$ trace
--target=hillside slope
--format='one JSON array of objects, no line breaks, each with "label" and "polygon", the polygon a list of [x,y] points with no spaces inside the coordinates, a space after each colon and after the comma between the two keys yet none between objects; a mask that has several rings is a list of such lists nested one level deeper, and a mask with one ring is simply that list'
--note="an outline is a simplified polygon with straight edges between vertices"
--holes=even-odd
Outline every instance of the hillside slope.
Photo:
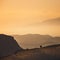
[{"label": "hillside slope", "polygon": [[56,46],[55,44],[55,46],[42,48],[38,48],[25,50],[21,52],[19,52],[11,56],[5,57],[0,59],[1,60],[60,60],[60,45]]},{"label": "hillside slope", "polygon": [[[35,34],[27,34],[25,35],[14,35],[14,37],[18,43],[20,45],[24,48],[39,48],[40,46],[41,45],[46,46],[47,45],[60,44],[60,37],[53,37],[49,35],[45,35]],[[27,44],[27,42],[28,42],[28,43]]]}]

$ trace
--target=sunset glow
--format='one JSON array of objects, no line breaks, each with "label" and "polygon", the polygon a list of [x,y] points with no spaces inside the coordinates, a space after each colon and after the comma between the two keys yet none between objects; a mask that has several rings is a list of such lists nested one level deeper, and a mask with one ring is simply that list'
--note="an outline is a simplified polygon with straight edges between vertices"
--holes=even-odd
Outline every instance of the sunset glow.
[{"label": "sunset glow", "polygon": [[60,28],[59,29],[60,26],[59,24],[59,27],[55,27],[55,25],[53,29],[53,27],[49,28],[49,24],[46,28],[46,26],[39,25],[36,23],[39,23],[40,21],[40,23],[47,20],[52,19],[54,19],[60,17],[60,0],[0,0],[0,33],[11,34],[30,34],[28,33],[37,34],[47,34],[60,36]]}]

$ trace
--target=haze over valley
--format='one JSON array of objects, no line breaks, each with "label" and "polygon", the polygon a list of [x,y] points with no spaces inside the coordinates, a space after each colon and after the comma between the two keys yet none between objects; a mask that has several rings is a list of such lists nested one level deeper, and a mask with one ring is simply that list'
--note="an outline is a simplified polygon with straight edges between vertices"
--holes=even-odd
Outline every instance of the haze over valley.
[{"label": "haze over valley", "polygon": [[0,0],[0,60],[60,60],[60,0]]},{"label": "haze over valley", "polygon": [[60,37],[53,37],[49,35],[45,35],[35,34],[28,34],[24,35],[13,35],[15,39],[22,48],[26,49],[29,48],[27,49],[36,48],[40,48],[40,45],[43,47],[51,45],[60,44]]}]

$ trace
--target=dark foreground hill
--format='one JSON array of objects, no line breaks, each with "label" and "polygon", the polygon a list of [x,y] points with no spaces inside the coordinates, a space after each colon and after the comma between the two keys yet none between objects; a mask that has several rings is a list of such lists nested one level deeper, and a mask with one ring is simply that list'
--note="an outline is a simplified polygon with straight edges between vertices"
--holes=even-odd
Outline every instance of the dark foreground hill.
[{"label": "dark foreground hill", "polygon": [[11,36],[6,35],[2,34],[0,34],[0,57],[2,57],[14,54],[16,52],[19,50],[23,50],[22,49],[17,43],[15,39]]},{"label": "dark foreground hill", "polygon": [[28,49],[17,53],[10,56],[4,57],[0,59],[1,60],[60,60],[60,45],[52,45],[54,46],[49,46],[42,48],[44,47],[32,49]]}]

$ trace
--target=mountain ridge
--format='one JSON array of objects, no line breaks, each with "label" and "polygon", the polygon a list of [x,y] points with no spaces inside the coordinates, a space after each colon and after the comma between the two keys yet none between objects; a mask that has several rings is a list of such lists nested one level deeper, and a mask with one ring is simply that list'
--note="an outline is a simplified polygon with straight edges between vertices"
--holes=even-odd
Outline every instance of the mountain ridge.
[{"label": "mountain ridge", "polygon": [[[60,44],[60,37],[53,37],[49,35],[40,35],[40,34],[26,34],[26,35],[15,35],[14,37],[17,40],[18,43],[23,46],[22,47],[24,47],[24,46],[27,48],[29,48],[29,47],[31,48],[31,47],[33,48],[34,47],[36,46],[36,47],[40,47],[40,45],[43,45],[44,46],[44,45],[53,45],[53,44]],[[27,45],[25,46],[25,45]],[[27,47],[26,46],[27,46]]]}]

